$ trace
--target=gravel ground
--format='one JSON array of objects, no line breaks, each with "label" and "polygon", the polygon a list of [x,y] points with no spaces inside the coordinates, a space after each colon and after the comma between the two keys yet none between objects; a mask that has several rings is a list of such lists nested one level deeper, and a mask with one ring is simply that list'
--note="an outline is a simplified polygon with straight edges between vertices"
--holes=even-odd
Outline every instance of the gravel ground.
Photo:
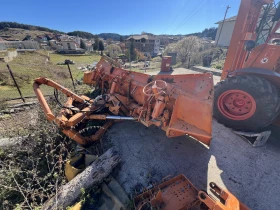
[{"label": "gravel ground", "polygon": [[205,189],[209,190],[208,184],[212,181],[229,190],[237,197],[251,208],[257,210],[261,210],[268,209],[273,210],[279,209],[280,203],[279,195],[280,185],[280,166],[279,162],[280,154],[280,135],[278,130],[273,131],[274,136],[270,138],[266,145],[262,147],[254,148],[243,139],[232,133],[229,129],[213,120],[213,139],[210,148],[209,148],[195,140],[185,136],[174,138],[169,138],[165,136],[165,132],[155,127],[146,128],[145,126],[139,123],[123,122],[115,124],[105,135],[105,142],[114,145],[119,152],[122,158],[122,165],[118,174],[117,179],[128,194],[138,182],[146,186],[149,181],[159,181],[163,178],[169,175],[173,176],[183,173],[199,189]]}]

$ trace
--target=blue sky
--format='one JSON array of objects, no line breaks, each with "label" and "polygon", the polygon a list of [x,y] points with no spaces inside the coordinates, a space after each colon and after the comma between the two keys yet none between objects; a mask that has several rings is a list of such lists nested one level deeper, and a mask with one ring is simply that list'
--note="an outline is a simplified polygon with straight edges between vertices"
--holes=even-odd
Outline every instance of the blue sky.
[{"label": "blue sky", "polygon": [[227,5],[231,6],[228,12],[227,18],[236,15],[238,11],[240,0],[143,0],[139,1],[131,0],[107,1],[87,0],[70,0],[66,1],[52,0],[43,1],[37,0],[7,0],[0,3],[1,8],[0,21],[13,21],[26,24],[37,25],[66,32],[77,30],[86,31],[95,34],[106,32],[118,33],[123,35],[138,34],[143,31],[158,34],[185,34],[199,32],[206,28],[215,26],[215,22],[222,20]]}]

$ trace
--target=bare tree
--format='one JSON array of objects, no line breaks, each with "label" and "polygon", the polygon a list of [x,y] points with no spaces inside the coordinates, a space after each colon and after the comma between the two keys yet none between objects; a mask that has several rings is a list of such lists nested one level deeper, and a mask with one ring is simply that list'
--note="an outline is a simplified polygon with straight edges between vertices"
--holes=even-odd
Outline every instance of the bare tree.
[{"label": "bare tree", "polygon": [[178,42],[176,48],[178,60],[185,64],[189,57],[198,52],[201,45],[199,38],[195,36],[189,36],[191,37],[187,37]]},{"label": "bare tree", "polygon": [[164,55],[167,55],[167,53],[176,52],[177,52],[178,48],[177,50],[177,43],[171,43],[167,45],[164,51]]},{"label": "bare tree", "polygon": [[188,36],[190,37],[185,37],[185,38],[176,43],[169,44],[166,48],[164,52],[164,54],[166,54],[170,52],[177,52],[177,57],[178,61],[184,64],[188,61],[191,56],[199,52],[201,45],[199,38],[195,36]]},{"label": "bare tree", "polygon": [[118,45],[112,44],[108,46],[107,45],[106,54],[113,58],[116,58],[120,53],[121,55],[122,51],[121,49]]}]

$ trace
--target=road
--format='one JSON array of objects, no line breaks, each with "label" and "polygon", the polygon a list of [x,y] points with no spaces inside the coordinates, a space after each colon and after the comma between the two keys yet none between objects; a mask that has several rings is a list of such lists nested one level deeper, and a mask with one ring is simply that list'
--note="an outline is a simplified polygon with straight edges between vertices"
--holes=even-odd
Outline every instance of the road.
[{"label": "road", "polygon": [[232,192],[237,197],[251,208],[255,210],[278,210],[280,205],[279,193],[280,187],[280,166],[279,162],[280,156],[280,132],[273,132],[274,136],[270,138],[266,145],[261,147],[255,148],[250,145],[242,138],[232,133],[229,129],[213,120],[213,137],[210,148],[187,136],[172,138],[165,137],[165,132],[155,127],[146,128],[145,126],[139,123],[127,121],[115,124],[105,135],[105,140],[109,145],[113,145],[120,154],[122,159],[122,165],[116,178],[129,194],[137,183],[142,183],[145,187],[151,181],[159,181],[163,178],[169,175],[173,176],[183,173],[199,189],[207,189],[209,193],[209,183],[213,181]]}]

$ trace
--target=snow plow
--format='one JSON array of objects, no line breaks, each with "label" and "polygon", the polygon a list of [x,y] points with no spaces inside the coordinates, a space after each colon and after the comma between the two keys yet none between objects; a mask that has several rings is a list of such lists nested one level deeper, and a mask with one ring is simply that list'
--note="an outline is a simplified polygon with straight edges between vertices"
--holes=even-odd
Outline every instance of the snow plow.
[{"label": "snow plow", "polygon": [[[94,86],[95,98],[90,98],[86,96],[80,96],[51,80],[46,78],[37,78],[33,85],[34,90],[37,97],[48,120],[53,121],[61,128],[62,132],[80,144],[85,145],[98,140],[112,124],[114,120],[130,120],[137,121],[148,127],[152,125],[156,126],[165,131],[168,137],[172,137],[188,135],[209,146],[212,136],[213,81],[212,74],[207,73],[203,74],[167,75],[160,74],[152,76],[147,74],[129,71],[121,68],[120,65],[109,57],[103,56],[97,65],[94,71],[84,72],[84,83],[90,85]],[[52,112],[43,94],[40,89],[40,85],[48,85],[55,89],[55,97],[56,99],[58,90],[69,98],[65,104],[59,104],[62,108],[59,114],[56,117]],[[83,135],[83,131],[87,128],[89,121],[104,121],[104,123],[95,134],[88,136]]]}]

